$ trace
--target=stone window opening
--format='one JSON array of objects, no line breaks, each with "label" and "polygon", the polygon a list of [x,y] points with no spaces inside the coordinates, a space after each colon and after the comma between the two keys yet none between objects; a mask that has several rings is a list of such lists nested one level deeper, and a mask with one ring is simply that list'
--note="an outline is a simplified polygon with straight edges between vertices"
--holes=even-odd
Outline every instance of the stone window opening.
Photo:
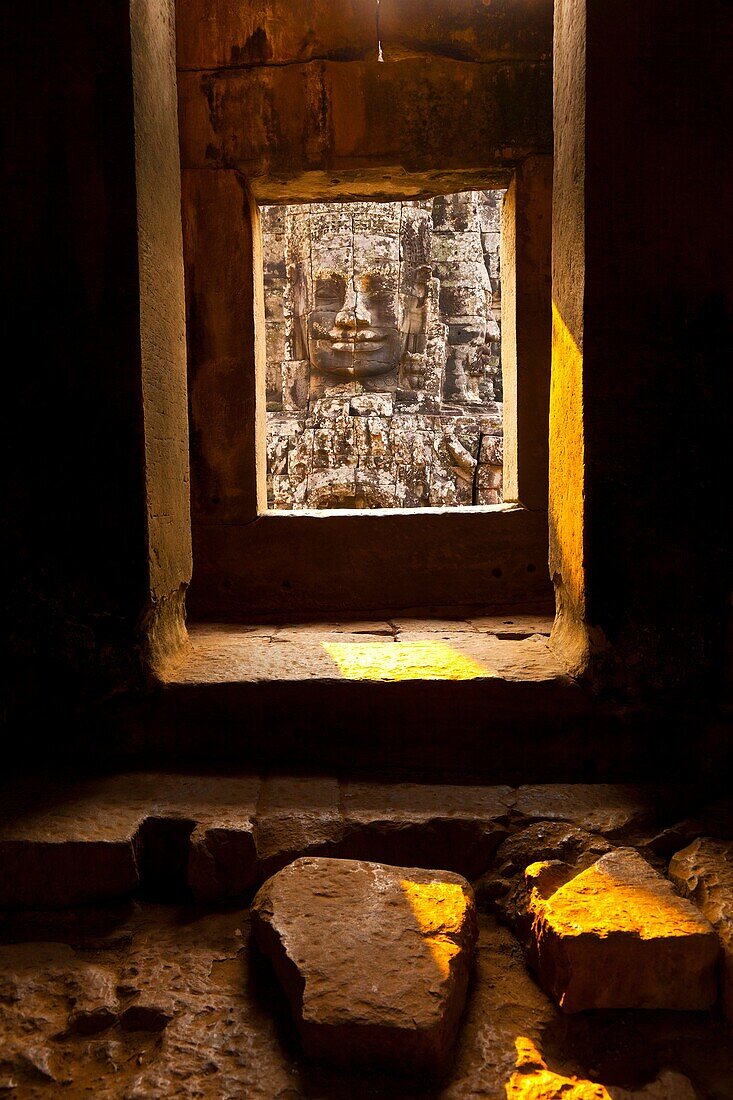
[{"label": "stone window opening", "polygon": [[266,349],[267,505],[269,510],[413,509],[501,505],[504,437],[501,345],[500,231],[504,190],[474,190],[420,199],[261,206]]}]

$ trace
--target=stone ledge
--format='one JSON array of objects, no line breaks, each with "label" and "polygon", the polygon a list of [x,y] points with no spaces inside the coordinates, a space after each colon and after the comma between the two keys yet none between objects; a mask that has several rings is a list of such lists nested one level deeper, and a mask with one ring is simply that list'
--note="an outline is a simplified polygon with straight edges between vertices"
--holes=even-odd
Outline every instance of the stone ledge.
[{"label": "stone ledge", "polygon": [[[496,848],[513,835],[526,862],[552,854],[536,824],[547,807],[554,807],[554,820],[583,836],[604,831],[618,843],[641,844],[689,815],[682,794],[678,804],[662,800],[656,787],[582,786],[574,803],[571,785],[525,787],[371,782],[333,776],[190,776],[167,773],[131,773],[78,781],[41,777],[5,784],[0,827],[0,908],[58,908],[123,898],[161,883],[160,867],[167,867],[165,887],[173,898],[189,895],[202,902],[247,897],[266,878],[300,855],[325,855],[448,869],[475,879],[493,865]],[[503,867],[508,849],[505,843],[498,854]]]}]

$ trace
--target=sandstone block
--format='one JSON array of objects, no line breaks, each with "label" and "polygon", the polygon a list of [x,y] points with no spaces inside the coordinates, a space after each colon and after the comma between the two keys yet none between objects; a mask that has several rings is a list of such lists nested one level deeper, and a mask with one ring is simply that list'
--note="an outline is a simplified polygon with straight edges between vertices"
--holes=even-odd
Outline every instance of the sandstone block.
[{"label": "sandstone block", "polygon": [[343,785],[342,801],[346,833],[345,844],[349,855],[365,859],[376,859],[397,864],[449,868],[473,878],[485,869],[493,853],[506,834],[505,824],[512,796],[511,788],[504,786],[466,786],[419,784],[381,784],[365,782],[350,782]]},{"label": "sandstone block", "polygon": [[718,933],[722,949],[722,1003],[727,1020],[733,1027],[733,842],[702,837],[674,855],[670,863],[669,874],[672,881],[683,894],[694,901]]},{"label": "sandstone block", "polygon": [[461,1015],[477,937],[477,923],[472,891],[466,880],[454,874],[355,861],[303,857],[266,882],[256,896],[251,912],[253,930],[260,948],[269,956],[286,994],[307,1056],[334,1064],[417,1072],[439,1072],[445,1069]]},{"label": "sandstone block", "polygon": [[339,807],[339,785],[335,778],[271,777],[263,782],[257,809],[255,835],[257,855],[260,865],[260,881],[282,867],[299,854],[321,852],[327,845],[337,843],[343,835],[343,822]]},{"label": "sandstone block", "polygon": [[590,832],[599,833],[612,839],[618,839],[639,828],[654,817],[657,807],[654,792],[636,786],[608,784],[542,784],[519,787],[514,813],[531,821],[544,821],[561,820],[571,822]]},{"label": "sandstone block", "polygon": [[188,884],[196,901],[211,901],[244,896],[255,883],[257,876],[257,857],[252,824],[248,823],[236,826],[198,825],[191,834],[188,858]]},{"label": "sandstone block", "polygon": [[341,60],[376,56],[375,14],[373,0],[341,0],[337,5],[319,0],[301,0],[296,6],[284,0],[258,0],[245,4],[229,0],[178,0],[176,17],[177,61],[181,69],[218,68],[228,66],[272,65],[326,58]]},{"label": "sandstone block", "polygon": [[385,60],[389,61],[417,55],[446,57],[485,61],[509,58],[547,57],[552,55],[553,6],[550,0],[495,0],[488,6],[484,0],[452,0],[449,4],[442,0],[382,0],[380,7],[380,34]]},{"label": "sandstone block", "polygon": [[63,839],[50,834],[46,837],[34,836],[0,839],[0,908],[60,908],[98,901],[106,901],[126,896],[138,886],[138,872],[134,849],[134,835],[111,841]]},{"label": "sandstone block", "polygon": [[584,870],[612,848],[608,841],[567,822],[535,822],[525,829],[506,838],[497,850],[492,869],[474,883],[478,908],[490,908],[497,912],[526,946],[531,932],[532,916],[529,903],[529,892],[531,888],[526,881],[525,870],[536,861],[562,862],[563,866],[571,868],[567,878]]},{"label": "sandstone block", "polygon": [[705,917],[688,901],[677,896],[671,884],[632,849],[621,849],[608,853],[546,897],[546,879],[557,875],[543,876],[536,864],[527,869],[528,879],[538,884],[531,892],[530,908],[534,918],[529,956],[543,987],[567,1013],[599,1008],[650,1008],[688,1010],[706,1009],[716,1001],[715,966],[719,951],[716,933]]}]

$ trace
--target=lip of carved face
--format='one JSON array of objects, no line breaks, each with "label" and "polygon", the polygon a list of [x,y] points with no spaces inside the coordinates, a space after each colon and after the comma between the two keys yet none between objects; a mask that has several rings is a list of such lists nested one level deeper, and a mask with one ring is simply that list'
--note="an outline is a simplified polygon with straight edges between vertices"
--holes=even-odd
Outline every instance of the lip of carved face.
[{"label": "lip of carved face", "polygon": [[314,308],[308,318],[308,354],[312,365],[323,373],[356,377],[364,377],[387,373],[396,367],[399,359],[399,335],[396,324],[394,295],[382,285],[378,276],[369,275],[353,280],[339,272],[319,273],[315,283]]}]

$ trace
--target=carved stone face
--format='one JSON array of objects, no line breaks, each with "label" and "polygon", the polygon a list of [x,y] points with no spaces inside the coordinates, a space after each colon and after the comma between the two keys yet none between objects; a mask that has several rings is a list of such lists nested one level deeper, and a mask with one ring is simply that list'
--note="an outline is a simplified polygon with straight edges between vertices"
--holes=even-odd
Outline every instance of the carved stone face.
[{"label": "carved stone face", "polygon": [[318,372],[346,380],[371,377],[388,373],[397,367],[402,352],[397,313],[398,305],[397,281],[391,272],[372,271],[360,273],[322,270],[313,272],[313,307],[308,315],[307,330],[308,359]]},{"label": "carved stone face", "polygon": [[418,328],[424,325],[425,278],[416,280],[417,267],[428,259],[430,210],[419,208],[408,208],[399,203],[354,203],[341,205],[311,204],[308,210],[295,215],[298,222],[293,253],[299,269],[300,289],[293,302],[298,337],[294,347],[308,358],[315,375],[334,383],[363,380],[394,372],[393,384],[397,386],[397,369],[405,353],[425,345]]}]

